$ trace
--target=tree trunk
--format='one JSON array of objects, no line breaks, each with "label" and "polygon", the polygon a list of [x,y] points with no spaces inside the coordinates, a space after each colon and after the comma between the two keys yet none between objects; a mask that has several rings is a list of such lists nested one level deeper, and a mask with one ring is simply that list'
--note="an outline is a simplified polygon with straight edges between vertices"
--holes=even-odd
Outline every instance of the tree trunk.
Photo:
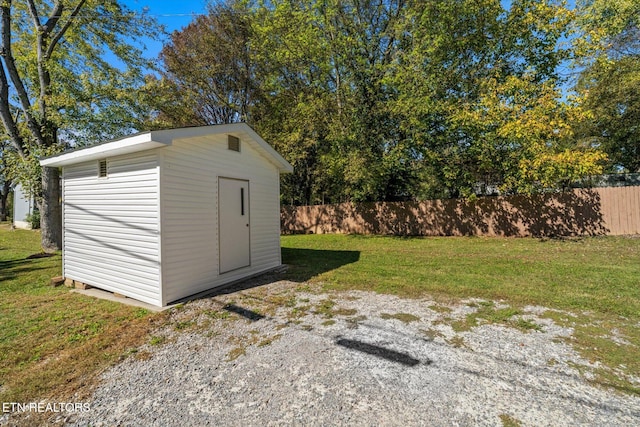
[{"label": "tree trunk", "polygon": [[0,221],[6,221],[8,216],[7,207],[7,201],[10,190],[11,185],[10,181],[6,180],[3,184],[2,188],[0,190]]},{"label": "tree trunk", "polygon": [[39,200],[39,206],[41,218],[41,241],[42,249],[46,252],[53,252],[62,249],[62,218],[61,195],[60,176],[58,168],[43,167],[42,172],[42,196]]}]

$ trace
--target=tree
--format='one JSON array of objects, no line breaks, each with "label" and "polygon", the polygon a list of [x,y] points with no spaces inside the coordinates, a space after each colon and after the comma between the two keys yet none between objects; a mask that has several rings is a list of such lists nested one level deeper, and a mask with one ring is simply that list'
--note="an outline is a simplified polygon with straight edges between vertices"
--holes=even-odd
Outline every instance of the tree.
[{"label": "tree", "polygon": [[640,3],[632,0],[621,0],[613,2],[600,0],[578,2],[578,9],[575,65],[583,67],[575,89],[581,96],[583,106],[590,114],[578,127],[579,135],[586,141],[599,147],[609,155],[611,170],[616,171],[623,168],[630,172],[640,172]]},{"label": "tree", "polygon": [[156,118],[156,126],[182,126],[207,125],[249,121],[250,108],[259,86],[256,77],[250,40],[251,33],[249,12],[242,3],[232,2],[209,6],[208,14],[199,16],[185,28],[172,34],[170,42],[163,47],[160,58],[164,66],[160,79],[152,78],[148,83],[147,90],[154,95],[149,97],[159,114]]},{"label": "tree", "polygon": [[398,46],[397,40],[398,24],[407,2],[401,0],[384,2],[376,1],[276,1],[257,9],[254,22],[255,48],[262,75],[262,96],[257,100],[254,117],[257,127],[277,143],[294,166],[294,174],[285,178],[283,188],[291,193],[290,202],[308,204],[326,202],[386,200],[407,195],[411,168],[405,160],[404,146],[398,139],[398,131],[388,110],[387,103],[395,94],[394,88],[386,84]]},{"label": "tree", "polygon": [[611,62],[607,61],[600,61],[591,66],[581,74],[577,88],[583,95],[583,107],[590,112],[588,119],[581,123],[579,130],[583,138],[598,146],[609,155],[611,168],[615,170],[622,168],[630,172],[640,172],[640,56],[628,56]]},{"label": "tree", "polygon": [[574,36],[573,41],[575,54],[574,61],[579,65],[588,66],[601,59],[615,59],[630,55],[634,56],[640,54],[640,4],[635,0],[577,0],[576,5],[576,12],[574,22]]},{"label": "tree", "polygon": [[[155,34],[153,21],[147,17],[136,14],[114,0],[30,0],[15,4],[10,0],[5,0],[0,5],[1,66],[0,71],[0,115],[4,129],[12,148],[14,176],[34,167],[38,157],[55,154],[70,145],[86,145],[109,136],[130,132],[139,126],[142,111],[135,101],[135,89],[143,80],[143,70],[151,65],[143,59],[139,49],[128,42],[144,35]],[[42,246],[44,250],[55,250],[61,248],[61,221],[59,171],[55,168],[45,168],[36,180],[40,184],[34,186],[42,219]]]},{"label": "tree", "polygon": [[[552,105],[545,102],[546,107],[560,110],[558,97],[548,97],[548,91],[554,91],[560,84],[558,68],[568,53],[559,46],[560,39],[568,31],[571,15],[561,2],[544,2],[525,0],[514,0],[506,10],[498,0],[470,0],[413,2],[407,15],[406,32],[411,35],[404,41],[393,80],[400,93],[392,111],[398,115],[401,127],[411,136],[411,142],[426,173],[419,197],[458,197],[474,194],[478,184],[517,191],[527,186],[514,183],[523,151],[540,142],[534,131],[542,123],[536,123],[535,110],[538,100],[548,100]],[[509,140],[506,134],[498,138],[497,130],[519,125],[531,127],[531,133],[524,132],[517,140]],[[543,114],[537,118],[543,121],[548,118]],[[546,90],[533,90],[538,87]]]},{"label": "tree", "polygon": [[526,74],[521,77],[511,75],[503,84],[491,79],[484,82],[478,102],[472,105],[466,105],[453,116],[461,129],[475,136],[469,148],[478,162],[476,166],[480,175],[499,176],[498,185],[503,193],[532,193],[538,191],[570,188],[571,184],[583,177],[602,173],[602,165],[607,155],[591,147],[576,144],[572,124],[583,119],[583,111],[578,105],[562,102],[560,92],[551,82],[535,83],[535,77]]},{"label": "tree", "polygon": [[6,158],[4,154],[8,148],[8,142],[6,138],[0,138],[0,221],[6,221],[9,214],[8,209],[8,198],[12,185],[12,181],[6,176],[7,165]]}]

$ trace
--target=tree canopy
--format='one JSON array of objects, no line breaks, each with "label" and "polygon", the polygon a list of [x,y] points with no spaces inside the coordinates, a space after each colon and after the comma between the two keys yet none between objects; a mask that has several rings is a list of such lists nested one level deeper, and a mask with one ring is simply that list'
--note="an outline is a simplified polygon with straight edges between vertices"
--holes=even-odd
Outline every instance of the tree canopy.
[{"label": "tree canopy", "polygon": [[[295,172],[282,178],[283,203],[296,204],[459,197],[496,193],[509,194],[566,189],[579,178],[609,170],[639,171],[639,6],[634,0],[582,0],[570,8],[563,0],[436,0],[425,2],[414,0],[228,0],[211,4],[207,13],[173,34],[160,55],[163,68],[157,76],[143,76],[149,68],[134,40],[154,34],[156,24],[146,16],[134,13],[115,0],[30,0],[19,2],[4,1],[0,8],[1,27],[0,114],[8,147],[3,153],[12,177],[37,193],[43,210],[43,247],[55,247],[60,238],[49,231],[59,229],[57,170],[40,171],[36,157],[53,154],[68,146],[88,144],[136,130],[247,121],[294,165]],[[568,92],[569,80],[560,72],[570,64],[579,77],[573,94]],[[28,177],[40,175],[44,178],[28,183]]]},{"label": "tree canopy", "polygon": [[631,172],[640,172],[640,3],[633,0],[606,1],[602,0],[580,1],[576,23],[578,30],[582,37],[576,39],[576,52],[578,64],[583,67],[576,88],[582,98],[584,108],[590,114],[578,127],[579,135],[585,140],[602,149],[610,158],[609,168],[614,171],[621,169]]},{"label": "tree canopy", "polygon": [[[582,64],[599,53],[604,39],[628,44],[634,32],[612,14],[607,32],[598,26],[596,0],[572,10],[562,1],[513,0],[506,6],[498,0],[437,0],[426,2],[411,0],[313,0],[277,0],[266,2],[231,0],[210,8],[207,14],[173,36],[160,55],[166,71],[149,85],[166,96],[156,106],[159,113],[153,126],[219,123],[242,120],[256,127],[294,166],[296,172],[283,178],[283,202],[292,204],[455,197],[499,191],[505,194],[563,189],[582,176],[601,173],[609,155],[616,160],[620,149],[603,150],[607,143],[594,143],[586,123],[604,114],[588,102],[597,96],[568,98],[563,90],[568,84],[558,70],[572,60]],[[635,96],[633,79],[624,74],[620,88],[629,97]],[[639,102],[631,98],[623,114],[633,114]],[[598,107],[611,116],[610,108],[598,101]],[[590,43],[583,43],[586,34],[592,34]],[[633,140],[623,134],[620,139],[627,143]],[[611,93],[612,102],[622,99]],[[597,74],[595,65],[588,72]]]},{"label": "tree canopy", "polygon": [[39,157],[55,154],[71,145],[81,146],[141,128],[146,108],[137,101],[136,89],[144,83],[144,72],[152,65],[144,59],[140,48],[133,45],[132,40],[155,34],[156,28],[154,22],[143,15],[136,14],[115,0],[31,0],[16,2],[5,0],[0,5],[0,60],[0,115],[3,133],[11,148],[2,153],[9,166],[9,176],[36,195],[41,212],[43,249],[58,249],[61,244],[61,214],[59,206],[60,194],[58,170],[50,167],[41,172],[37,162]]}]

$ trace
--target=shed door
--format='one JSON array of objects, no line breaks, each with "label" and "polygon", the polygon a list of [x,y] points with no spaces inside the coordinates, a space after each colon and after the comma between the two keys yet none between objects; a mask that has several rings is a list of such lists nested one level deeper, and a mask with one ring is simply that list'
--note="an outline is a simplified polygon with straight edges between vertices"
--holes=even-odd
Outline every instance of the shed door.
[{"label": "shed door", "polygon": [[219,178],[218,200],[219,214],[219,263],[220,273],[224,273],[250,265],[250,242],[249,181],[224,178]]}]

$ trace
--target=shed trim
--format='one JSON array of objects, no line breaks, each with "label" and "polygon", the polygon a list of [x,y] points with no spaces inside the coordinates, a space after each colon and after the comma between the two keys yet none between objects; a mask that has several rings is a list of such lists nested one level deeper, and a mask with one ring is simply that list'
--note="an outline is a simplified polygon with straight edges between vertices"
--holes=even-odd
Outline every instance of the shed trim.
[{"label": "shed trim", "polygon": [[165,142],[155,141],[151,138],[151,132],[147,132],[122,139],[112,141],[107,143],[76,150],[40,160],[40,165],[48,167],[59,167],[66,166],[88,161],[99,160],[109,157],[117,156],[169,145]]}]

